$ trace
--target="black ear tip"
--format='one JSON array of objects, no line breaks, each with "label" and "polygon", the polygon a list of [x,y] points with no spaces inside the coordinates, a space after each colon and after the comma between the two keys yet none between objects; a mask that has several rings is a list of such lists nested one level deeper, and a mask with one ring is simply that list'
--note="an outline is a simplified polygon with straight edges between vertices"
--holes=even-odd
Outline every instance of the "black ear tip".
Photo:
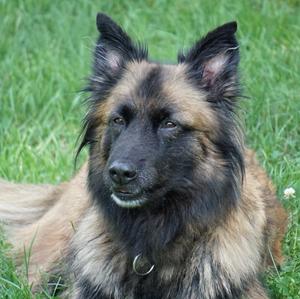
[{"label": "black ear tip", "polygon": [[101,32],[105,26],[107,26],[109,24],[113,23],[112,19],[108,16],[106,14],[98,12],[100,13],[97,14],[96,21],[97,29]]},{"label": "black ear tip", "polygon": [[229,22],[225,24],[222,26],[221,27],[225,30],[234,34],[235,33],[236,33],[238,26],[237,22],[235,21],[231,21],[233,22]]}]

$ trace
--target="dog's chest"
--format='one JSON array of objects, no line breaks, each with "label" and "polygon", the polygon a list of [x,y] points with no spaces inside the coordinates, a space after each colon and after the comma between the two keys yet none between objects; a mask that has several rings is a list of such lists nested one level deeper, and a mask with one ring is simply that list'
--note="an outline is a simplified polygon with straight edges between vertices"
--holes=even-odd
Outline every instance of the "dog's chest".
[{"label": "dog's chest", "polygon": [[[102,280],[101,286],[102,284],[107,294],[113,295],[113,298],[117,299],[121,298],[134,299],[153,299],[182,298],[178,295],[183,285],[184,277],[183,264],[181,269],[175,266],[155,265],[151,272],[152,266],[144,268],[136,269],[131,259],[126,264],[126,270],[120,268],[113,279],[117,283],[113,285]],[[123,276],[119,274],[123,272]],[[139,270],[138,274],[136,270]]]},{"label": "dog's chest", "polygon": [[[90,290],[87,294],[95,294],[91,296],[85,296],[86,299],[99,298],[128,299],[170,299],[195,298],[210,299],[221,298],[219,294],[225,294],[229,298],[240,298],[239,290],[243,288],[247,282],[253,278],[260,264],[259,249],[260,245],[250,234],[229,238],[224,231],[219,235],[226,236],[222,239],[199,239],[188,246],[184,246],[187,250],[182,249],[181,243],[176,244],[171,252],[165,252],[158,263],[154,263],[154,269],[151,262],[143,269],[138,262],[136,270],[134,267],[135,256],[131,257],[123,246],[122,246],[100,228],[104,227],[95,225],[97,218],[97,213],[90,213],[87,220],[79,228],[73,245],[74,257],[72,262],[73,270],[76,276],[77,286],[85,288],[86,284]],[[178,252],[187,253],[186,257],[178,262]],[[147,275],[139,275],[148,272]]]},{"label": "dog's chest", "polygon": [[[124,252],[116,250],[102,250],[102,254],[91,264],[87,264],[91,262],[86,259],[86,263],[82,263],[77,274],[83,278],[77,277],[91,288],[88,293],[96,296],[84,297],[88,299],[96,298],[133,299],[164,299],[201,298],[206,299],[217,298],[219,292],[224,288],[231,289],[232,285],[228,277],[224,276],[222,272],[218,267],[214,266],[211,255],[205,248],[192,254],[184,263],[175,265],[169,264],[154,264],[153,270],[151,263],[141,266],[140,264],[134,265],[134,259],[128,258]],[[193,258],[196,254],[197,259]]]}]

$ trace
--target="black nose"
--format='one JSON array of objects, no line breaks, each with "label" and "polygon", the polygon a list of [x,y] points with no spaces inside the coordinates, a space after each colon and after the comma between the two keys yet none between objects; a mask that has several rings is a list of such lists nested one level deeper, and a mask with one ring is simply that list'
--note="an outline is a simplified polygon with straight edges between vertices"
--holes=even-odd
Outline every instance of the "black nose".
[{"label": "black nose", "polygon": [[133,164],[126,162],[114,161],[111,165],[109,169],[109,173],[111,178],[116,184],[123,185],[128,183],[136,178],[137,174],[135,166]]}]

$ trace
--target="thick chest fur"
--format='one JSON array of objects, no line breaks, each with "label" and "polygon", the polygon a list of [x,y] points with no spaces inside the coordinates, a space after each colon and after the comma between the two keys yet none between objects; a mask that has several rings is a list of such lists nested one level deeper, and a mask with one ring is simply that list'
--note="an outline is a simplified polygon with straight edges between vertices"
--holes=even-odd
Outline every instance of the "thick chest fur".
[{"label": "thick chest fur", "polygon": [[241,298],[242,294],[255,279],[262,261],[262,239],[265,218],[263,209],[257,206],[255,210],[256,216],[249,214],[244,214],[242,209],[236,212],[226,224],[214,230],[209,236],[202,239],[195,240],[186,254],[184,261],[180,264],[173,263],[155,265],[155,270],[147,276],[142,277],[133,272],[132,258],[129,258],[125,248],[111,237],[105,230],[105,225],[95,208],[90,209],[79,226],[73,242],[73,256],[72,266],[76,281],[73,298],[110,298],[119,299],[123,298],[136,299],[159,298],[163,299],[174,298],[197,298],[210,299]]},{"label": "thick chest fur", "polygon": [[[242,291],[241,288],[233,286],[229,280],[225,282],[218,273],[217,269],[213,269],[216,271],[214,276],[215,280],[210,282],[215,284],[207,285],[202,282],[208,279],[205,272],[205,269],[197,269],[193,276],[179,268],[175,275],[170,276],[170,281],[162,280],[160,271],[154,272],[146,277],[137,277],[136,274],[130,274],[123,277],[123,279],[116,279],[119,283],[115,285],[103,283],[102,288],[99,285],[95,286],[89,281],[84,279],[77,285],[78,289],[77,298],[86,298],[90,299],[95,298],[115,298],[138,299],[169,299],[174,298],[178,299],[189,298],[195,298],[234,299],[241,298]],[[212,278],[211,274],[208,278]]]}]

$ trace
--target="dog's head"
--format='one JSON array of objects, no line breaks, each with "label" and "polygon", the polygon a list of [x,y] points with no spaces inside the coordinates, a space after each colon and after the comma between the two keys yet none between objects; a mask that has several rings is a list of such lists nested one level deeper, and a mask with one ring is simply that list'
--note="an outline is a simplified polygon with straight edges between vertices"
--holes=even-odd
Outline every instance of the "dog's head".
[{"label": "dog's head", "polygon": [[112,204],[125,208],[149,208],[163,205],[168,201],[181,201],[187,204],[196,197],[203,209],[212,209],[228,196],[228,202],[234,201],[238,190],[238,185],[243,169],[241,138],[235,122],[234,110],[239,90],[237,78],[237,69],[239,58],[238,45],[235,34],[238,25],[234,22],[226,24],[209,33],[184,54],[178,54],[178,64],[162,64],[148,60],[147,49],[139,44],[135,44],[125,32],[105,14],[97,14],[97,25],[100,35],[96,46],[93,70],[87,90],[91,93],[90,108],[85,120],[84,137],[80,149],[88,143],[90,147],[89,178],[89,188],[96,194],[105,192]]}]

